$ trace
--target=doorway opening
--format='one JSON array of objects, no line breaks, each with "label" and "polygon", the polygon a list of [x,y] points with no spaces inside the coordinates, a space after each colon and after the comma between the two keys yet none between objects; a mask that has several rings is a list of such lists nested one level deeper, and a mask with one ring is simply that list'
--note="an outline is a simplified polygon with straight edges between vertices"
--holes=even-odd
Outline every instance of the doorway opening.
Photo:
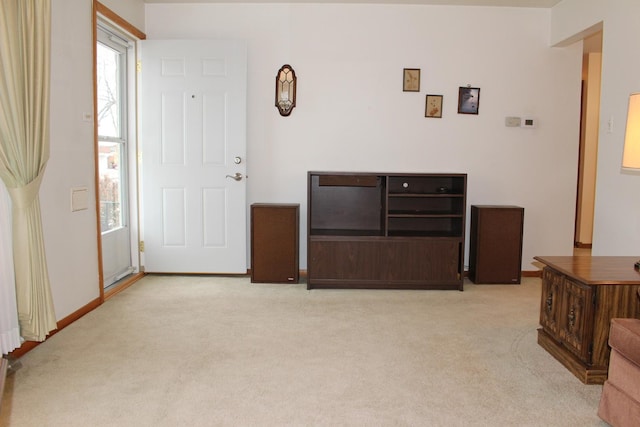
[{"label": "doorway opening", "polygon": [[147,38],[143,33],[102,4],[94,0],[93,24],[94,28],[94,97],[95,179],[97,227],[100,298],[104,300],[126,288],[143,276],[138,247],[139,219],[137,165],[137,41]]},{"label": "doorway opening", "polygon": [[128,114],[129,85],[127,78],[130,45],[129,41],[104,24],[99,22],[97,30],[96,61],[97,107],[96,121],[98,126],[98,196],[100,207],[100,228],[102,243],[103,288],[134,272],[131,247],[128,182],[130,182],[128,170],[129,125]]},{"label": "doorway opening", "polygon": [[599,126],[602,50],[602,29],[583,39],[582,87],[580,129],[579,156],[577,184],[576,214],[574,236],[574,247],[579,255],[590,255],[592,243],[595,196]]}]

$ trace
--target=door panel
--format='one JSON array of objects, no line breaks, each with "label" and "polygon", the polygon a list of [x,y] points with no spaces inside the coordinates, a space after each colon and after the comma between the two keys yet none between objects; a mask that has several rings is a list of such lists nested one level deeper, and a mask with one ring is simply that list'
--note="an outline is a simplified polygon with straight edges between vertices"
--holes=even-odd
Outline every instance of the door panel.
[{"label": "door panel", "polygon": [[161,218],[162,224],[162,234],[163,238],[162,245],[166,247],[184,247],[186,243],[185,195],[184,187],[180,189],[162,188],[162,214]]},{"label": "door panel", "polygon": [[563,277],[546,268],[542,272],[542,291],[540,315],[540,323],[543,328],[550,332],[552,336],[558,336],[559,321],[561,301],[561,292]]},{"label": "door panel", "polygon": [[590,360],[589,348],[592,341],[593,315],[593,291],[591,287],[573,281],[566,278],[564,284],[563,302],[560,317],[560,328],[559,335],[565,347],[583,360]]},{"label": "door panel", "polygon": [[[195,273],[246,273],[246,186],[244,177],[246,170],[246,47],[243,42],[204,40],[147,40],[142,43],[142,90],[143,206],[144,214],[145,268],[147,272]],[[241,180],[229,179],[239,173]],[[235,157],[242,159],[240,165],[234,162]]]},{"label": "door panel", "polygon": [[226,240],[225,222],[226,218],[226,190],[214,188],[205,188],[203,191],[203,205],[204,231],[203,235],[204,239],[203,243],[205,247],[223,247]]}]

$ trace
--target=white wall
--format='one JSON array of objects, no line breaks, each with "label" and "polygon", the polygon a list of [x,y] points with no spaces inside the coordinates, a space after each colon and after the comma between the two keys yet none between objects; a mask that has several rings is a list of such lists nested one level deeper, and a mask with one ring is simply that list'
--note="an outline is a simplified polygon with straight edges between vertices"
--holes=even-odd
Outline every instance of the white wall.
[{"label": "white wall", "polygon": [[[640,198],[636,197],[640,177],[619,172],[628,93],[640,90],[640,56],[628,54],[639,50],[636,28],[640,28],[640,3],[635,0],[564,0],[550,13],[546,10],[424,6],[340,5],[147,5],[147,34],[152,38],[179,37],[243,38],[249,42],[249,105],[248,118],[249,174],[249,201],[298,202],[303,207],[301,267],[306,265],[305,178],[308,169],[394,171],[457,171],[469,173],[469,204],[506,203],[525,206],[525,237],[523,269],[530,269],[531,256],[571,254],[577,157],[581,44],[571,45],[572,37],[604,20],[603,73],[595,223],[593,249],[595,255],[627,255],[640,253]],[[70,189],[85,185],[90,191],[90,204],[95,203],[92,124],[82,121],[82,114],[92,108],[91,0],[57,0],[52,3],[51,155],[40,194],[47,255],[57,319],[63,318],[99,296],[95,211],[70,212]],[[298,72],[300,93],[297,107],[289,118],[280,118],[273,106],[273,83],[278,67],[289,61]],[[456,115],[457,87],[468,83],[482,88],[479,116]],[[104,4],[138,27],[144,0],[104,0]],[[401,92],[402,67],[422,68],[422,85],[420,94]],[[424,94],[444,94],[444,118],[424,119]],[[532,115],[540,121],[535,130],[506,129],[503,125],[505,115]],[[570,46],[564,49],[548,49],[548,42]],[[614,130],[608,134],[606,123],[613,116]]]},{"label": "white wall", "polygon": [[[640,4],[632,0],[617,0],[613,6],[604,0],[564,0],[551,12],[542,9],[380,5],[336,5],[240,4],[146,5],[146,32],[149,38],[226,38],[247,40],[249,46],[248,115],[248,202],[300,202],[302,210],[301,267],[306,268],[306,170],[465,172],[469,173],[469,204],[516,204],[525,207],[524,270],[533,270],[531,260],[534,255],[570,255],[572,248],[578,144],[579,96],[582,49],[580,43],[564,48],[548,48],[549,43],[559,43],[605,18],[601,121],[614,117],[614,132],[609,135],[601,122],[594,254],[633,254],[640,245],[639,199],[620,195],[635,194],[640,177],[620,174],[623,126],[628,92],[640,90],[640,58],[627,53],[638,49],[634,31],[640,25]],[[41,192],[46,247],[57,319],[63,318],[99,296],[95,210],[70,212],[70,189],[86,185],[95,204],[93,126],[81,119],[92,107],[91,0],[56,0],[52,5],[51,155]],[[273,105],[275,71],[284,63],[292,63],[299,77],[298,106],[289,118],[281,118]],[[457,115],[457,87],[468,84],[482,88],[479,116]],[[102,2],[138,27],[143,0]],[[401,78],[403,67],[422,68],[421,93],[402,93]],[[424,95],[444,94],[444,118],[424,119]],[[529,115],[538,119],[538,128],[531,130],[504,128],[504,116]]]},{"label": "white wall", "polygon": [[[60,319],[75,311],[99,296],[94,179],[93,123],[83,121],[83,113],[93,113],[93,98],[91,25],[92,1],[58,0],[52,2],[51,107],[50,156],[40,194],[46,251],[56,315]],[[90,209],[71,213],[70,192],[72,187],[87,187],[90,195]]]},{"label": "white wall", "polygon": [[144,9],[144,0],[99,0],[100,2],[136,28],[141,31],[144,31],[145,22]]},{"label": "white wall", "polygon": [[[550,11],[544,9],[399,5],[192,4],[188,5],[146,4],[146,32],[148,39],[181,38],[245,39],[248,43],[248,202],[292,202],[301,204],[301,268],[306,268],[306,171],[329,170],[389,172],[468,172],[468,204],[513,204],[525,207],[525,231],[522,269],[536,270],[531,264],[533,255],[571,255],[573,242],[579,134],[579,111],[582,47],[549,48]],[[273,105],[275,73],[284,62],[293,65],[299,80],[297,106],[289,118],[281,118]],[[457,87],[469,85],[481,88],[479,116],[457,114]],[[443,119],[424,118],[425,94],[444,94]],[[402,68],[421,68],[421,93],[402,92]],[[532,116],[539,122],[536,129],[505,128],[505,116]]]},{"label": "white wall", "polygon": [[[52,2],[51,83],[51,102],[50,157],[40,192],[46,253],[57,320],[59,320],[74,312],[99,297],[98,261],[96,235],[95,188],[93,122],[83,120],[84,114],[93,112],[92,39],[92,0],[56,0]],[[87,187],[89,194],[89,210],[70,212],[70,192],[73,187]],[[128,20],[132,18],[126,14],[137,7],[138,15],[143,16],[143,0],[128,1],[119,5],[109,1],[102,2]]]},{"label": "white wall", "polygon": [[[640,255],[640,198],[636,196],[640,187],[640,175],[621,172],[621,164],[628,98],[630,93],[640,91],[640,57],[636,54],[640,49],[640,42],[636,32],[640,25],[640,2],[633,0],[563,0],[552,12],[552,32],[551,43],[567,44],[567,40],[571,41],[574,34],[580,33],[598,23],[603,22],[602,84],[601,89],[600,121],[593,243],[592,255]],[[613,130],[608,127],[609,119],[613,121]]]}]

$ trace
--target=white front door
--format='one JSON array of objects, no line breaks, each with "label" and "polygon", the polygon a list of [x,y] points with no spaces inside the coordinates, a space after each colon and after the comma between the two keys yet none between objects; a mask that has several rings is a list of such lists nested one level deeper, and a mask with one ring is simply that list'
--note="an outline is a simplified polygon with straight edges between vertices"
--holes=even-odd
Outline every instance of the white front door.
[{"label": "white front door", "polygon": [[205,40],[147,40],[142,42],[141,86],[142,204],[144,223],[144,263],[146,272],[191,273],[247,273],[246,248],[246,46],[244,42]]}]

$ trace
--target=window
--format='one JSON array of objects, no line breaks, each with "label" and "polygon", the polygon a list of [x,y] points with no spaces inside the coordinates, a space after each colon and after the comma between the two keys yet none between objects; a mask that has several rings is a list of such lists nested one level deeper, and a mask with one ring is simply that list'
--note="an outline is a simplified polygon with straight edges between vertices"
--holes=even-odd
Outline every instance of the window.
[{"label": "window", "polygon": [[102,234],[126,226],[127,216],[127,146],[127,86],[127,56],[128,42],[104,28],[98,27],[97,57],[97,109],[99,164],[99,191],[101,228]]}]

